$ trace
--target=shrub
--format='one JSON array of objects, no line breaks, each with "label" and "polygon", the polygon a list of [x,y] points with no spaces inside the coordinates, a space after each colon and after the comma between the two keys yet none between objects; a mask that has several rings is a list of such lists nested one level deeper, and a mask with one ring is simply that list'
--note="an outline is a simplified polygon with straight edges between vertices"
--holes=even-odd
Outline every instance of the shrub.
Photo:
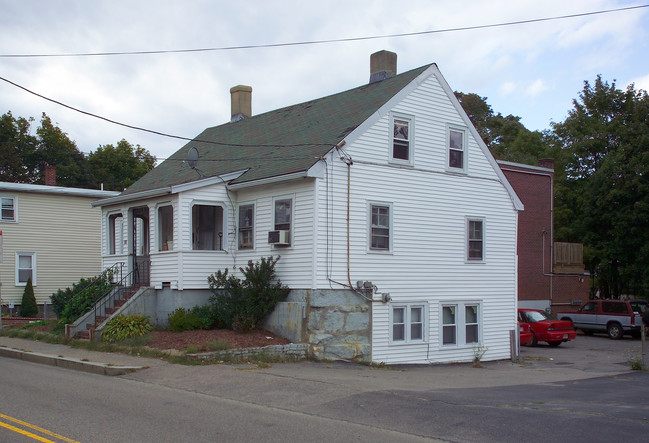
[{"label": "shrub", "polygon": [[38,314],[38,308],[35,297],[31,278],[29,278],[26,285],[22,298],[19,314],[22,317],[30,317],[34,316]]},{"label": "shrub", "polygon": [[201,326],[201,322],[199,317],[190,311],[189,311],[184,308],[179,308],[168,315],[169,326],[169,330],[176,332],[199,329]]},{"label": "shrub", "polygon": [[109,291],[112,287],[112,273],[108,270],[97,276],[87,279],[83,278],[69,288],[62,290],[60,289],[50,296],[53,310],[60,320],[62,324],[70,323],[91,309],[96,301]]},{"label": "shrub", "polygon": [[153,327],[147,317],[140,315],[132,315],[128,316],[124,315],[118,315],[109,321],[102,333],[102,341],[115,342],[131,338],[145,335],[152,331]]},{"label": "shrub", "polygon": [[290,289],[282,284],[275,276],[275,266],[280,257],[274,260],[272,256],[255,263],[249,260],[247,268],[238,268],[246,279],[242,280],[228,273],[227,268],[208,277],[210,289],[214,294],[210,299],[212,303],[217,327],[223,327],[240,331],[250,331],[256,328],[263,319],[274,310],[277,303],[286,298]]},{"label": "shrub", "polygon": [[196,316],[197,316],[200,323],[200,328],[203,329],[208,330],[213,328],[216,322],[215,317],[215,313],[214,309],[212,305],[205,305],[201,306],[196,306],[192,308],[191,313]]}]

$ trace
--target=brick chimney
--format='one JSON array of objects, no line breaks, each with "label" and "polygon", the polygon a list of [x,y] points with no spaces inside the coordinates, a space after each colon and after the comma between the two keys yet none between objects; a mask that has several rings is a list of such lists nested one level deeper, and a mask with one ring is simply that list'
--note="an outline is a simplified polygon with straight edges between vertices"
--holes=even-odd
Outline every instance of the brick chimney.
[{"label": "brick chimney", "polygon": [[554,159],[550,158],[546,158],[542,159],[539,159],[538,161],[538,165],[541,167],[554,170]]},{"label": "brick chimney", "polygon": [[44,178],[45,185],[51,186],[55,186],[56,184],[56,167],[51,165],[46,165],[45,167]]},{"label": "brick chimney", "polygon": [[370,78],[369,83],[375,83],[394,76],[397,74],[397,54],[386,50],[382,50],[371,55],[370,62]]},{"label": "brick chimney", "polygon": [[230,89],[231,97],[231,122],[235,122],[251,116],[252,114],[251,108],[252,92],[252,88],[248,86],[239,85],[233,87]]}]

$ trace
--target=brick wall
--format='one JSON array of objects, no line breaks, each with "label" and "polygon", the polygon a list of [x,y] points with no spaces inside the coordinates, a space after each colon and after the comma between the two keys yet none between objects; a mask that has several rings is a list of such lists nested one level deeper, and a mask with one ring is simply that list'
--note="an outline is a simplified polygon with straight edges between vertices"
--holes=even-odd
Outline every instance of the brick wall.
[{"label": "brick wall", "polygon": [[508,163],[500,163],[500,167],[524,205],[524,211],[519,212],[517,248],[519,261],[518,282],[519,300],[550,300],[550,277],[545,275],[551,272],[551,258],[550,249],[552,242],[552,190],[553,170],[547,168],[533,167]]}]

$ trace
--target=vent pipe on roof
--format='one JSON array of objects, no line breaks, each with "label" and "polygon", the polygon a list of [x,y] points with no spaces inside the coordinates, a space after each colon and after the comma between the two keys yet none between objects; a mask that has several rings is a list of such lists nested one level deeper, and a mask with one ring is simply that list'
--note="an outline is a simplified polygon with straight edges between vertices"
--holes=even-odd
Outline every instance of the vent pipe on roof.
[{"label": "vent pipe on roof", "polygon": [[251,116],[252,114],[251,108],[252,92],[252,88],[249,86],[239,85],[233,87],[230,89],[231,97],[231,122],[235,122]]},{"label": "vent pipe on roof", "polygon": [[394,76],[397,74],[397,54],[393,52],[382,50],[371,55],[370,62],[370,78],[369,83],[375,83]]}]

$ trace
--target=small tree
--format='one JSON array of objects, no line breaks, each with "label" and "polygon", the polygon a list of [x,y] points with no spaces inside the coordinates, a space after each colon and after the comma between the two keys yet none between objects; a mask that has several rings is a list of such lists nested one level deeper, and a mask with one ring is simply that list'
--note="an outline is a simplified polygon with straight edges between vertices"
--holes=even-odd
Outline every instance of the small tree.
[{"label": "small tree", "polygon": [[275,259],[271,256],[255,263],[249,260],[247,268],[238,268],[246,279],[242,280],[228,273],[227,268],[224,272],[220,271],[208,277],[210,288],[214,294],[210,299],[213,305],[216,318],[216,326],[241,331],[253,331],[263,319],[273,311],[277,303],[286,298],[290,290],[288,287],[282,285],[281,281],[275,277],[275,266],[280,257]]},{"label": "small tree", "polygon": [[38,314],[38,309],[35,297],[31,278],[29,278],[26,285],[23,295],[19,313],[20,317],[32,317]]}]

